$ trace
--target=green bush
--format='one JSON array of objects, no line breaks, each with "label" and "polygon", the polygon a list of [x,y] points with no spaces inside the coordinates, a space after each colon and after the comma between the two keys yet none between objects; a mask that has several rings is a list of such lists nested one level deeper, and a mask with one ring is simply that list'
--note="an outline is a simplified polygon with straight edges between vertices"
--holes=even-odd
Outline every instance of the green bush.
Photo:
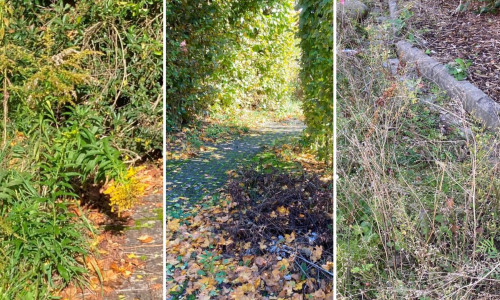
[{"label": "green bush", "polygon": [[16,8],[12,13],[9,24],[10,33],[5,35],[6,43],[31,49],[34,55],[62,55],[71,48],[85,52],[93,52],[98,55],[87,56],[82,65],[94,79],[94,85],[78,86],[72,98],[73,103],[90,106],[105,118],[102,126],[107,135],[111,136],[115,147],[127,150],[133,158],[160,151],[162,147],[162,22],[161,12],[162,0],[144,0],[133,3],[110,1],[78,1],[73,6],[63,1],[50,1],[30,2],[23,0],[12,0],[12,6]]},{"label": "green bush", "polygon": [[89,251],[88,237],[94,230],[81,213],[75,214],[81,186],[92,180],[100,185],[109,179],[115,179],[126,187],[129,172],[124,160],[141,158],[162,148],[162,113],[161,84],[162,80],[161,1],[141,1],[134,3],[107,1],[80,1],[71,6],[64,1],[0,1],[0,90],[1,95],[0,190],[0,299],[46,299],[70,282],[84,284],[84,260]]},{"label": "green bush", "polygon": [[332,161],[333,151],[333,8],[333,0],[320,1],[302,0],[299,3],[300,10],[299,35],[301,39],[300,46],[302,50],[301,71],[300,76],[304,92],[303,109],[307,126],[306,137],[313,148],[317,149],[320,156],[326,160]]}]

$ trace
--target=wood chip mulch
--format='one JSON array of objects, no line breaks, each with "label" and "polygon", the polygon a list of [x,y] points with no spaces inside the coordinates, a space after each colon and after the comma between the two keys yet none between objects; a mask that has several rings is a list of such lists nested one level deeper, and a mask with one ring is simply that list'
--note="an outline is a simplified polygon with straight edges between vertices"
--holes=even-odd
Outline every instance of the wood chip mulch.
[{"label": "wood chip mulch", "polygon": [[424,50],[431,50],[430,56],[444,64],[454,61],[459,58],[471,60],[472,64],[468,70],[468,80],[479,88],[496,101],[500,103],[500,13],[493,14],[489,13],[483,14],[476,14],[471,8],[468,12],[456,13],[456,8],[460,5],[460,0],[417,0],[412,10],[414,14],[411,20],[411,26],[419,30],[420,46]]}]

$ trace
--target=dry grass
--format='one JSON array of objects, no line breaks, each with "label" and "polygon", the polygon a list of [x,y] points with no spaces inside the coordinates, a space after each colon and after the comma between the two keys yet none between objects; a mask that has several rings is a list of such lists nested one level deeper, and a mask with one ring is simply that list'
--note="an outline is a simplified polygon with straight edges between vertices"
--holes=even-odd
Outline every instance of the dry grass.
[{"label": "dry grass", "polygon": [[[359,54],[352,56],[338,55],[338,107],[337,126],[338,148],[338,246],[338,289],[340,298],[359,299],[490,299],[500,296],[500,267],[498,263],[500,244],[500,179],[500,166],[492,157],[494,149],[499,146],[498,136],[483,131],[457,108],[457,101],[444,97],[431,83],[422,81],[406,81],[395,78],[383,66],[391,55],[388,24],[375,24],[369,20],[356,28],[348,26],[340,32],[338,49],[359,49]],[[455,128],[442,125],[438,114],[419,102],[422,92],[415,90],[412,86],[424,86],[440,99],[443,108],[463,117],[462,124],[474,133],[468,138]]]}]

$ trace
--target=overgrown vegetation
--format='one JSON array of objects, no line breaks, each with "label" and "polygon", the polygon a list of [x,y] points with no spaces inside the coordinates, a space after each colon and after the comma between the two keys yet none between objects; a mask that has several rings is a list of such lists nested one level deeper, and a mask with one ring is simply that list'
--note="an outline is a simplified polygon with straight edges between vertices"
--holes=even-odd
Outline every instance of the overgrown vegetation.
[{"label": "overgrown vegetation", "polygon": [[122,190],[141,191],[125,161],[134,161],[152,155],[162,147],[161,122],[161,1],[142,1],[134,3],[107,1],[81,1],[71,4],[64,1],[15,1],[0,1],[0,77],[2,101],[2,136],[0,148],[0,271],[0,297],[8,299],[47,299],[72,280],[84,284],[84,259],[88,252],[88,238],[95,231],[80,211],[77,193],[84,184],[90,182],[102,185],[113,178],[115,190],[108,189],[113,205],[120,211],[127,208],[140,197],[140,193],[124,194]]},{"label": "overgrown vegetation", "polygon": [[456,10],[462,12],[471,9],[475,12],[479,14],[486,13],[497,13],[500,8],[500,1],[496,0],[468,0],[464,1],[460,1],[459,5]]},{"label": "overgrown vegetation", "polygon": [[[465,126],[466,131],[441,124],[440,115],[419,102],[422,93],[410,86],[426,87],[442,100],[434,102],[459,115],[452,107],[460,106],[434,88],[430,89],[431,83],[420,81],[414,82],[398,80],[384,66],[392,54],[388,45],[390,35],[387,25],[376,25],[368,21],[366,23],[347,26],[339,30],[339,49],[364,47],[361,55],[353,56],[339,55],[337,96],[339,108],[338,123],[338,212],[337,227],[338,257],[338,292],[344,298],[411,299],[453,298],[462,299],[495,298],[499,296],[500,268],[497,255],[500,244],[499,235],[500,191],[498,155],[498,135],[481,129],[470,119],[464,116],[459,126]],[[401,65],[398,69],[402,77],[406,71]]]},{"label": "overgrown vegetation", "polygon": [[167,132],[179,130],[181,125],[185,125],[202,116],[213,112],[222,111],[229,115],[233,111],[246,108],[268,110],[275,110],[293,97],[297,83],[297,61],[299,53],[293,24],[297,18],[292,1],[235,1],[222,2],[184,1],[170,1],[167,5],[166,19],[167,27],[167,64],[166,77]]},{"label": "overgrown vegetation", "polygon": [[301,10],[299,26],[300,46],[302,51],[301,68],[301,80],[304,94],[303,109],[307,127],[307,138],[312,147],[316,150],[320,156],[328,161],[333,161],[333,8],[333,0],[322,1],[302,0],[298,2]]}]

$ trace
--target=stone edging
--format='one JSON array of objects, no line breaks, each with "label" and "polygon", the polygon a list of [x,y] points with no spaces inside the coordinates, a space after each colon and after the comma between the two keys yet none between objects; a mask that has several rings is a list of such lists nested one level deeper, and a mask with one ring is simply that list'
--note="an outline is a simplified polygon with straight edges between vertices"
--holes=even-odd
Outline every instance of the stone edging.
[{"label": "stone edging", "polygon": [[[400,61],[413,65],[423,77],[435,83],[448,94],[449,97],[460,99],[466,111],[481,121],[481,122],[487,129],[496,130],[500,127],[500,105],[468,81],[458,81],[449,73],[445,66],[427,55],[421,50],[412,46],[411,44],[405,41],[400,41],[396,43],[396,48]],[[396,0],[389,0],[390,13],[391,19],[395,20],[397,17]]]}]

